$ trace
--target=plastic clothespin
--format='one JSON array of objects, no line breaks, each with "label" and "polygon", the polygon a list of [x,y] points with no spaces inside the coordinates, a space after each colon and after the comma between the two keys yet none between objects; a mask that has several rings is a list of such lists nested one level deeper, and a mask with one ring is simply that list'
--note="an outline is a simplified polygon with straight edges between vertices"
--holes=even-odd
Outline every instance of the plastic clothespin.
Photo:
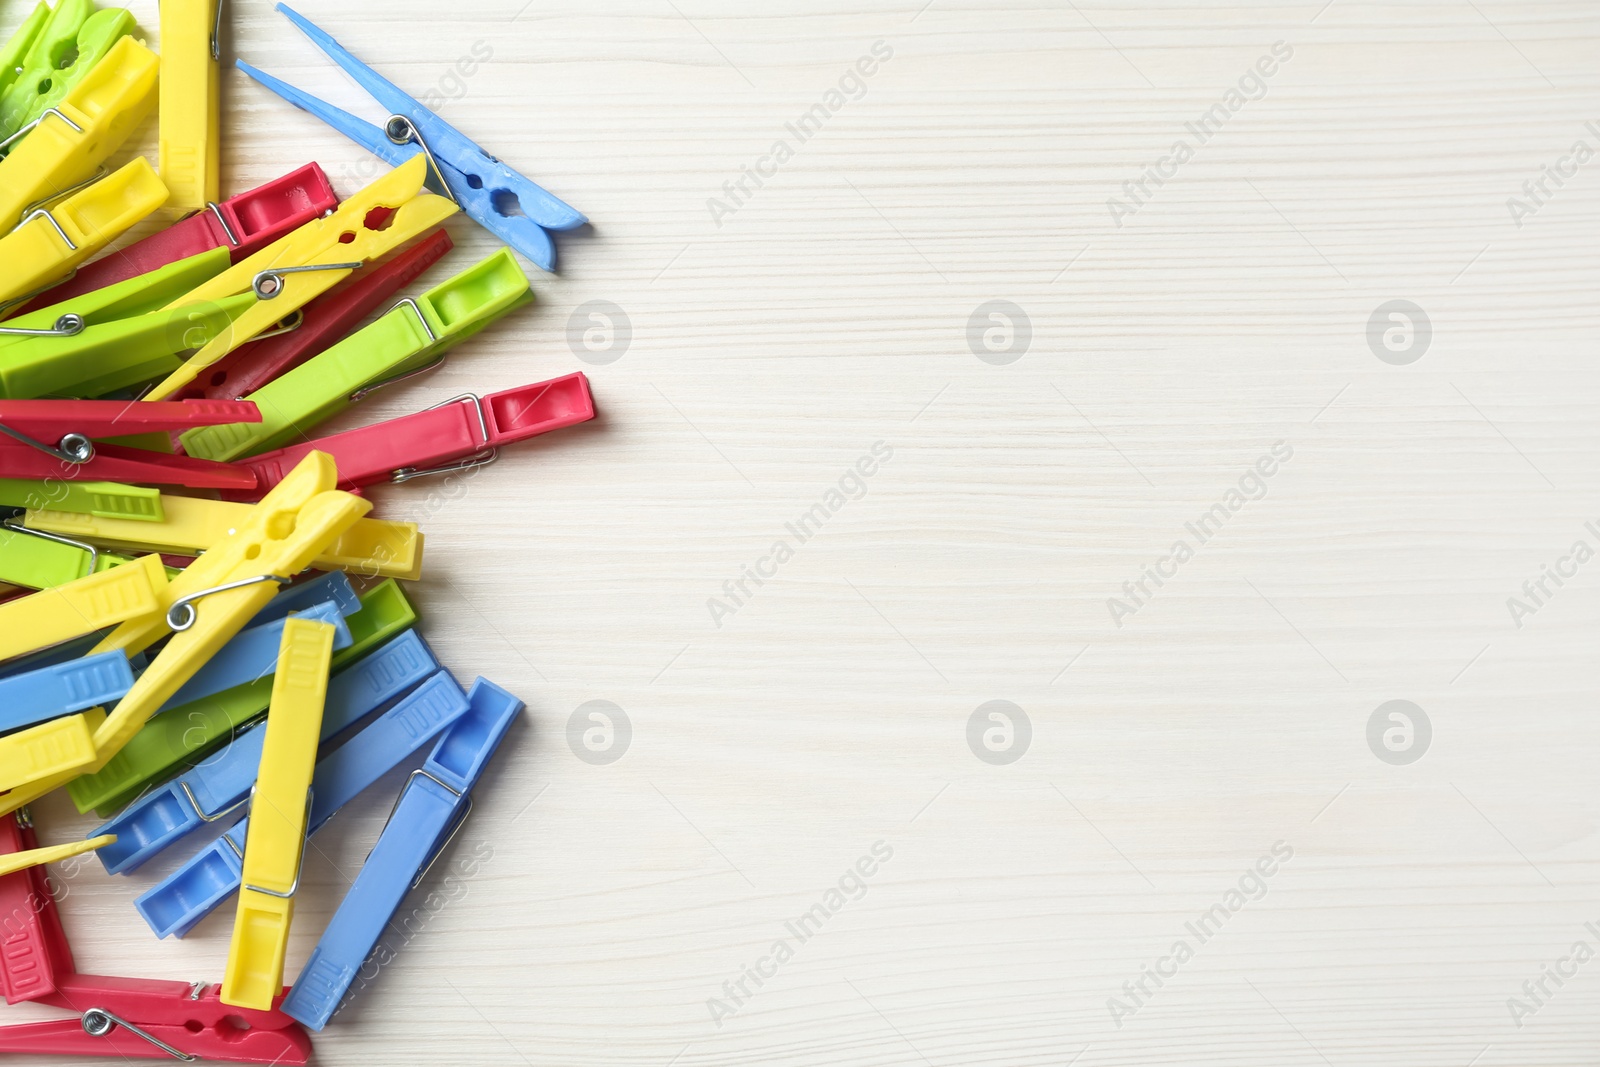
[{"label": "plastic clothespin", "polygon": [[[467,712],[469,703],[448,671],[436,671],[375,721],[361,729],[349,742],[317,762],[313,785],[314,794],[305,836],[312,836],[342,807]],[[241,886],[241,847],[246,841],[252,819],[243,820],[134,902],[136,907],[158,936],[183,936]]]},{"label": "plastic clothespin", "polygon": [[14,83],[23,63],[25,57],[52,15],[52,10],[47,0],[40,0],[29,15],[0,48],[0,93],[7,91]]},{"label": "plastic clothespin", "polygon": [[[105,722],[105,711],[99,706],[83,711],[59,717],[0,737],[0,788],[6,791],[3,799],[12,810],[36,799],[30,792],[47,782],[53,782],[94,760],[94,734]],[[17,800],[15,806],[9,803],[14,796]],[[50,790],[42,789],[39,795]]]},{"label": "plastic clothespin", "polygon": [[6,276],[0,283],[0,301],[8,301],[33,292],[63,277],[162,204],[168,193],[145,157],[139,156],[118,170],[66,197],[53,207],[31,210],[16,229],[0,239],[0,261],[8,265]]},{"label": "plastic clothespin", "polygon": [[133,673],[124,654],[114,651],[39,668],[0,680],[0,731],[14,730],[119,699],[133,685]]},{"label": "plastic clothespin", "polygon": [[255,303],[237,319],[228,335],[213,340],[154,388],[146,399],[162,400],[185,386],[212,363],[296,311],[359,268],[439,224],[458,209],[452,201],[423,192],[425,172],[421,159],[384,175],[341,204],[331,215],[307,223],[174,302],[174,308],[245,293],[255,296]]},{"label": "plastic clothespin", "polygon": [[220,158],[219,119],[220,24],[222,0],[161,0],[159,13],[162,33],[159,119],[158,168],[173,194],[172,205],[182,211],[199,211],[218,199]]},{"label": "plastic clothespin", "polygon": [[257,475],[257,489],[245,497],[261,493],[287,474],[310,450],[322,451],[336,458],[341,486],[346,489],[465,470],[497,459],[498,447],[593,419],[595,411],[586,377],[580,372],[480,397],[471,394],[456,398],[424,411],[240,460]]},{"label": "plastic clothespin", "polygon": [[[285,618],[294,613],[308,611],[314,607],[331,603],[336,606],[341,617],[346,618],[362,611],[363,603],[346,575],[338,570],[295,582],[281,591],[251,619],[248,625],[254,627]],[[355,640],[352,633],[351,642],[341,643],[336,639],[336,654]]]},{"label": "plastic clothespin", "polygon": [[[215,249],[226,249],[228,254],[213,274],[337,206],[338,199],[325,173],[314,161],[256,188],[219,202],[202,205],[204,209],[154,234],[79,268],[73,277],[47,290],[20,308],[23,313],[66,301]],[[158,308],[196,287],[203,279],[197,279],[159,303]]]},{"label": "plastic clothespin", "polygon": [[337,41],[281,2],[276,7],[391,114],[381,129],[299,90],[239,60],[239,69],[294,105],[314,115],[392,165],[399,166],[410,159],[424,158],[430,163],[443,190],[477,222],[546,271],[555,270],[555,247],[549,232],[571,230],[587,222],[583,215],[494,157],[349,53]]},{"label": "plastic clothespin", "polygon": [[85,185],[103,171],[102,165],[146,116],[155,100],[158,63],[156,55],[129,37],[123,37],[90,73],[52,109],[42,113],[19,141],[13,132],[13,148],[0,164],[0,229],[9,229],[32,210]]},{"label": "plastic clothespin", "polygon": [[4,855],[0,855],[0,876],[10,874],[48,863],[53,863],[103,847],[116,841],[115,835],[103,835],[80,841]]},{"label": "plastic clothespin", "polygon": [[135,29],[134,19],[126,9],[110,8],[97,11],[89,0],[59,0],[54,12],[28,50],[11,84],[0,98],[0,137],[11,137],[48,108],[62,100],[96,67],[110,50]]},{"label": "plastic clothespin", "polygon": [[388,259],[356,273],[302,308],[298,326],[277,336],[257,338],[222,357],[175,396],[230,400],[254,392],[345,337],[373,312],[442,258],[454,245],[447,231],[441,228]]},{"label": "plastic clothespin", "polygon": [[27,589],[41,590],[52,589],[129,561],[129,557],[99,552],[93,545],[37,531],[31,531],[16,524],[15,518],[0,523],[0,581]]},{"label": "plastic clothespin", "polygon": [[[34,866],[0,877],[0,913],[7,917],[0,932],[0,988],[9,1004],[30,1001],[71,1011],[77,1018],[0,1028],[0,1053],[61,1053],[82,1057],[113,1054],[128,1058],[177,1058],[272,1064],[305,1064],[312,1048],[308,1034],[276,1007],[266,1012],[222,1006],[215,989],[205,984],[78,974],[43,867]],[[21,814],[0,819],[0,859],[39,847],[30,822]]]},{"label": "plastic clothespin", "polygon": [[297,437],[378,388],[437,367],[450,349],[512,310],[532,301],[526,276],[508,249],[501,249],[484,260],[414,299],[403,300],[381,318],[249,396],[263,412],[260,423],[217,426],[184,433],[180,438],[187,454],[216,461],[230,460],[246,453],[271,449]]},{"label": "plastic clothespin", "polygon": [[[95,809],[103,818],[116,812],[168,775],[173,767],[234,736],[244,726],[267,709],[272,681],[270,677],[225,691],[153,717],[101,770],[75,778],[66,787],[79,812]],[[363,655],[417,623],[417,614],[394,580],[386,580],[361,595],[360,610],[345,618],[353,638],[350,647],[334,654],[334,671],[339,671]]]},{"label": "plastic clothespin", "polygon": [[472,790],[524,703],[481,677],[475,681],[468,696],[470,710],[443,735],[420,770],[409,778],[378,840],[283,1003],[283,1011],[315,1030],[321,1030],[332,1016],[348,988],[407,893],[414,888],[470,812]]},{"label": "plastic clothespin", "polygon": [[[0,323],[0,394],[15,400],[48,395],[91,396],[138,384],[167,373],[182,362],[176,355],[195,339],[191,314],[160,311],[168,302],[226,269],[229,260],[223,250],[212,250],[94,291],[65,299]],[[113,255],[96,263],[117,260]]]},{"label": "plastic clothespin", "polygon": [[88,482],[0,478],[0,507],[43,508],[87,514],[104,518],[116,518],[138,521],[160,522],[163,517],[160,492],[154,488],[131,486],[110,482]]},{"label": "plastic clothespin", "polygon": [[[278,587],[302,569],[371,507],[370,502],[328,488],[335,482],[332,462],[323,454],[313,454],[251,513],[250,520],[208,550],[168,584],[158,599],[160,611],[117,627],[94,651],[122,648],[127,654],[142,650],[167,633],[174,635],[102,722],[94,724],[92,749],[86,754],[79,746],[57,758],[48,777],[33,771],[0,800],[0,810],[15,810],[82,773],[101,770],[143,726],[151,715],[266,604]],[[55,722],[63,723],[91,714],[87,711]],[[0,777],[0,788],[13,784]],[[0,616],[11,606],[0,604]],[[97,574],[83,582],[104,578]]]},{"label": "plastic clothespin", "polygon": [[[8,678],[42,667],[63,663],[91,654],[93,647],[101,639],[98,632],[67,641],[36,652],[7,660],[0,664],[0,679]],[[148,658],[141,653],[129,658],[130,665],[135,672],[142,670]]]},{"label": "plastic clothespin", "polygon": [[282,632],[290,619],[320,622],[335,627],[334,650],[348,648],[352,640],[340,604],[328,601],[305,608],[288,616],[248,626],[233,638],[157,710],[158,714],[262,678],[275,673]]},{"label": "plastic clothespin", "polygon": [[313,797],[312,782],[335,635],[331,626],[294,618],[285,623],[255,791],[251,795],[252,817],[244,848],[241,891],[221,996],[224,1003],[259,1009],[270,1008],[273,996],[281,990],[284,959],[300,875],[308,820]]},{"label": "plastic clothespin", "polygon": [[168,698],[269,602],[279,586],[298,573],[370,509],[371,502],[329,489],[335,479],[332,462],[325,455],[313,454],[250,514],[249,519],[212,546],[168,585],[164,611],[152,622],[121,626],[102,642],[101,651],[111,648],[138,651],[168,631],[174,635],[111,714],[95,742],[110,753],[120,748]]},{"label": "plastic clothespin", "polygon": [[37,650],[131,620],[140,620],[156,615],[168,581],[158,556],[149,556],[84,577],[75,581],[0,604],[0,660]]},{"label": "plastic clothespin", "polygon": [[[0,990],[8,1004],[38,1000],[56,993],[58,976],[64,979],[73,974],[75,965],[43,867],[34,866],[0,877],[0,914],[10,918],[0,928]],[[0,857],[36,849],[39,845],[26,812],[0,817]]]},{"label": "plastic clothespin", "polygon": [[243,468],[117,444],[103,443],[103,439],[182,430],[194,426],[260,419],[255,405],[240,401],[183,401],[149,404],[99,400],[0,400],[0,466],[9,476],[147,482],[205,487],[247,489],[254,485],[254,474]]},{"label": "plastic clothespin", "polygon": [[[117,843],[96,854],[109,874],[129,874],[174,842],[205,824],[219,820],[242,805],[256,779],[265,725],[259,722],[235,737],[224,749],[143,797],[96,830],[94,834],[116,834]],[[320,737],[324,743],[440,669],[436,657],[413,630],[387,642],[329,680]]]},{"label": "plastic clothespin", "polygon": [[37,1000],[72,1012],[78,1017],[0,1027],[0,1054],[60,1054],[83,1058],[97,1056],[162,1060],[194,1060],[300,1066],[309,1061],[312,1043],[306,1031],[276,1008],[266,1011],[243,1009],[222,1002],[218,990],[203,983],[71,974],[59,979],[56,991]]},{"label": "plastic clothespin", "polygon": [[[253,505],[172,495],[161,498],[165,518],[159,522],[107,519],[64,511],[29,510],[24,520],[27,528],[123,551],[194,555],[249,520]],[[421,576],[423,537],[415,523],[361,518],[310,564],[322,570],[342,570],[366,577],[396,577],[413,581]]]}]

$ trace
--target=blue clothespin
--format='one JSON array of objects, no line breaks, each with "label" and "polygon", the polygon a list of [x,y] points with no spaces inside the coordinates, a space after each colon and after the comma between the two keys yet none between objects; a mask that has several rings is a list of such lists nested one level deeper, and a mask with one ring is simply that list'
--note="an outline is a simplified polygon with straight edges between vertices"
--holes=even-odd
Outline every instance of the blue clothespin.
[{"label": "blue clothespin", "polygon": [[[468,701],[448,671],[439,670],[340,748],[319,761],[314,771],[312,808],[307,823],[308,838],[346,803],[468,711]],[[199,854],[135,901],[137,909],[160,938],[172,933],[183,936],[240,886],[248,819],[243,819]]]},{"label": "blue clothespin", "polygon": [[[281,617],[268,622],[252,625],[233,637],[162,705],[159,711],[164,712],[237,686],[253,682],[273,673],[276,667],[286,618]],[[298,617],[332,624],[335,628],[334,646],[336,650],[349,647],[353,639],[344,618],[342,606],[332,600],[295,613]]]},{"label": "blue clothespin", "polygon": [[548,231],[569,231],[587,222],[583,215],[493,156],[352,55],[334,39],[282,2],[275,6],[391,114],[381,129],[279,80],[242,61],[235,61],[241,70],[294,105],[314,115],[395,167],[421,153],[427,156],[443,191],[477,222],[547,272],[555,269],[555,248]]},{"label": "blue clothespin", "polygon": [[[84,657],[100,642],[108,631],[101,631],[71,641],[65,642],[31,654],[6,661],[0,668],[0,679],[6,679],[47,666],[64,663]],[[135,655],[127,657],[131,668],[136,674],[143,669],[148,659],[147,655],[142,652]]]},{"label": "blue clothespin", "polygon": [[[142,797],[90,835],[115,834],[118,840],[96,852],[109,874],[130,873],[185,835],[236,810],[247,798],[255,780],[261,755],[265,723],[261,722],[235,737],[224,750]],[[435,656],[416,631],[408,631],[377,648],[336,675],[329,682],[320,736],[325,742],[441,669]]]},{"label": "blue clothespin", "polygon": [[343,571],[332,571],[316,578],[299,582],[278,593],[264,608],[253,617],[248,625],[252,627],[283,618],[294,612],[302,612],[314,605],[329,601],[337,603],[343,616],[348,616],[361,610],[362,602]]},{"label": "blue clothespin", "polygon": [[118,649],[104,653],[45,666],[0,680],[0,732],[15,730],[84,709],[113,702],[127,692],[133,684],[133,674],[126,655]]},{"label": "blue clothespin", "polygon": [[467,698],[471,709],[440,739],[422,768],[412,774],[378,840],[281,1007],[283,1011],[314,1030],[321,1030],[332,1016],[357,973],[408,892],[417,885],[471,809],[471,791],[524,703],[481,677],[475,681]]},{"label": "blue clothespin", "polygon": [[246,628],[232,639],[162,706],[161,711],[166,711],[240,685],[255,681],[273,672],[279,651],[283,620],[293,613],[331,623],[336,626],[335,649],[347,648],[353,640],[342,618],[361,610],[361,602],[343,572],[331,572],[321,577],[299,583],[279,593],[251,619]]}]

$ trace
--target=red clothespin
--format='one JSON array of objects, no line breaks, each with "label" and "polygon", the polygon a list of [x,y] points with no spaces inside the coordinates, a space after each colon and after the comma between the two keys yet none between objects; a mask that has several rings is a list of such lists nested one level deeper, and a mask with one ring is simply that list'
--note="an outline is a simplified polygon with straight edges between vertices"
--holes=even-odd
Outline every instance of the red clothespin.
[{"label": "red clothespin", "polygon": [[199,426],[261,421],[255,403],[210,401],[152,402],[92,400],[0,400],[0,476],[22,478],[61,478],[161,484],[248,491],[255,486],[255,476],[246,468],[105,442],[100,439],[151,433],[180,431]]},{"label": "red clothespin", "polygon": [[[34,867],[0,877],[0,918],[5,928],[0,943],[0,985],[9,1004],[27,999],[71,1011],[77,1018],[0,1027],[0,1053],[61,1054],[83,1056],[118,1054],[125,1057],[300,1065],[308,1062],[312,1046],[308,1032],[278,1009],[252,1010],[222,1005],[216,988],[182,982],[78,974],[42,867]],[[26,818],[0,817],[0,855],[38,847],[32,828]]]},{"label": "red clothespin", "polygon": [[18,314],[87,293],[214,248],[228,246],[234,264],[296,228],[334,208],[339,201],[323,169],[313,161],[278,179],[197,212],[168,228],[78,269],[75,275],[16,309]]},{"label": "red clothespin", "polygon": [[246,343],[216,362],[176,395],[195,398],[228,399],[248,395],[293,369],[353,331],[358,324],[450,251],[454,242],[442,228],[387,261],[356,273],[302,309],[297,325],[283,333]]},{"label": "red clothespin", "polygon": [[467,393],[424,411],[241,460],[239,464],[255,472],[257,490],[247,494],[225,494],[237,499],[258,499],[312,450],[324,451],[335,457],[341,489],[447,473],[486,464],[497,458],[499,447],[592,419],[595,412],[587,380],[581,372],[480,397]]},{"label": "red clothespin", "polygon": [[[32,867],[0,877],[0,991],[8,1004],[41,999],[57,992],[57,976],[72,974],[75,966],[43,867]],[[7,855],[39,847],[25,808],[15,816],[0,816],[0,855]]]},{"label": "red clothespin", "polygon": [[57,977],[57,991],[39,1001],[74,1012],[78,1018],[0,1027],[0,1052],[108,1056],[151,1059],[213,1060],[221,1062],[300,1065],[308,1063],[312,1047],[309,1033],[277,1008],[281,994],[266,1011],[225,1005],[219,999],[220,988],[203,983],[71,974]]}]

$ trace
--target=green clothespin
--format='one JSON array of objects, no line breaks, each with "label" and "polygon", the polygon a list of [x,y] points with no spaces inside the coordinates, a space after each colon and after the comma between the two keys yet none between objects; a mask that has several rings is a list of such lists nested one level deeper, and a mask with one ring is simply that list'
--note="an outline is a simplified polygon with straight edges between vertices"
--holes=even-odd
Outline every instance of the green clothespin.
[{"label": "green clothespin", "polygon": [[[149,783],[165,779],[185,761],[196,761],[268,708],[273,678],[266,677],[158,714],[99,772],[79,777],[66,786],[79,812],[95,809],[102,817],[109,817],[139,795]],[[393,578],[372,587],[361,598],[362,608],[345,619],[353,638],[351,646],[333,654],[332,669],[336,671],[416,623],[417,614]]]},{"label": "green clothespin", "polygon": [[0,95],[4,94],[14,83],[26,56],[52,13],[46,0],[40,0],[30,15],[0,49]]},{"label": "green clothespin", "polygon": [[0,506],[59,510],[100,517],[160,522],[165,519],[159,490],[100,481],[69,481],[58,479],[47,481],[0,478]]},{"label": "green clothespin", "polygon": [[274,448],[299,438],[305,430],[333,416],[375,389],[436,366],[448,350],[505,314],[533,300],[528,280],[510,250],[504,248],[419,297],[403,300],[378,320],[246,397],[259,405],[263,422],[197,428],[181,435],[183,446],[189,456],[224,461]]},{"label": "green clothespin", "polygon": [[0,525],[0,582],[36,590],[53,588],[87,576],[92,568],[96,573],[128,561],[133,557],[97,551],[93,546],[55,535],[8,525]]},{"label": "green clothespin", "polygon": [[228,326],[235,315],[255,301],[252,293],[166,312],[167,305],[229,266],[229,248],[219,247],[89,293],[0,322],[0,398],[23,399],[50,395],[80,397],[100,396],[168,374],[182,362],[181,354],[200,346]]},{"label": "green clothespin", "polygon": [[102,58],[119,39],[136,29],[134,17],[126,9],[112,8],[96,11],[91,0],[61,0],[37,33],[18,66],[19,70],[0,98],[0,138],[11,137],[56,104]]}]

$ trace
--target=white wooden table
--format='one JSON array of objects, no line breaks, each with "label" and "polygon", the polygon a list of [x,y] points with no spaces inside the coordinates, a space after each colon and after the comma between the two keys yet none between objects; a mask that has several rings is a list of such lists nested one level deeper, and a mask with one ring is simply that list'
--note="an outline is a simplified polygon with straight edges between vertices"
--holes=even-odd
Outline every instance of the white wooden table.
[{"label": "white wooden table", "polygon": [[[441,372],[377,395],[343,425],[401,414],[445,398],[586,370],[603,413],[595,423],[517,449],[475,477],[380,492],[380,514],[424,524],[429,566],[414,591],[430,642],[463,678],[487,674],[528,701],[465,830],[407,906],[377,980],[318,1038],[318,1063],[603,1065],[1592,1065],[1600,1055],[1600,962],[1577,963],[1574,943],[1600,950],[1597,806],[1600,562],[1565,562],[1575,541],[1600,551],[1600,371],[1596,367],[1600,163],[1570,156],[1575,141],[1600,152],[1600,5],[1579,0],[1243,3],[790,2],[361,2],[306,9],[352,49],[595,222],[561,243],[562,274],[533,276],[539,303],[460,348]],[[81,970],[218,979],[232,907],[179,943],[155,942],[130,905],[178,856],[129,878],[57,871]],[[229,72],[225,189],[236,193],[314,157],[348,194],[378,172],[359,148]],[[288,962],[295,975],[388,813],[399,774],[340,815],[311,850]],[[263,0],[229,0],[226,51],[373,118],[366,99]],[[438,281],[493,249],[489,236],[461,219]],[[58,798],[37,811],[47,841],[92,827]],[[1532,600],[1545,564],[1571,573]],[[609,739],[590,701],[614,703]],[[154,2],[134,7],[155,42]]]}]

